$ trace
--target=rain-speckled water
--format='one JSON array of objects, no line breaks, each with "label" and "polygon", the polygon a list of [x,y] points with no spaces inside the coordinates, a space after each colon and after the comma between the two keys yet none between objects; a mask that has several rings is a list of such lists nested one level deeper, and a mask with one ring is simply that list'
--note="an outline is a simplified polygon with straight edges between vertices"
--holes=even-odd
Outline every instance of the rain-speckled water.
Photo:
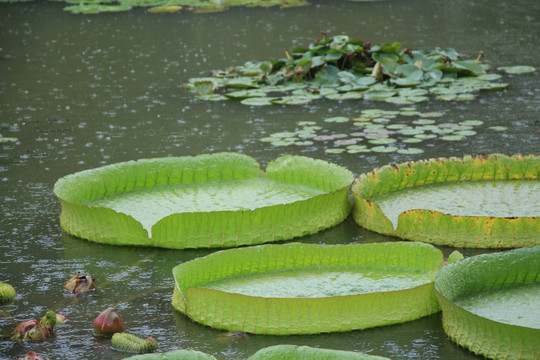
[{"label": "rain-speckled water", "polygon": [[[374,42],[399,41],[407,48],[428,50],[437,47],[452,47],[470,57],[484,50],[486,62],[495,67],[507,65],[540,65],[540,3],[535,0],[498,1],[428,0],[385,0],[377,2],[319,1],[306,7],[282,9],[235,8],[219,14],[148,14],[144,8],[123,13],[82,16],[62,12],[64,4],[49,2],[0,4],[0,135],[19,138],[17,142],[0,143],[0,280],[13,284],[19,293],[13,301],[0,305],[0,359],[17,359],[31,349],[55,359],[122,359],[128,355],[111,349],[109,340],[92,335],[92,319],[103,309],[114,305],[132,334],[156,337],[161,351],[185,348],[207,352],[221,359],[244,359],[262,347],[285,343],[365,352],[397,359],[472,359],[476,357],[446,339],[439,314],[400,325],[344,333],[286,337],[253,335],[226,343],[218,331],[196,324],[173,310],[170,300],[173,284],[171,269],[177,264],[211,252],[206,250],[188,251],[130,247],[116,247],[92,243],[64,234],[59,225],[60,206],[52,191],[56,179],[73,172],[132,159],[236,151],[251,155],[264,165],[282,154],[297,154],[326,159],[349,168],[356,175],[389,163],[443,156],[489,153],[538,153],[540,141],[540,73],[504,76],[511,88],[503,91],[482,93],[475,101],[458,103],[431,101],[415,105],[420,111],[443,111],[448,122],[475,119],[485,123],[475,129],[478,134],[461,141],[424,141],[421,155],[385,154],[326,154],[321,144],[309,147],[276,147],[257,140],[277,131],[294,130],[298,121],[320,122],[331,115],[353,117],[366,108],[398,109],[399,105],[363,100],[336,101],[322,100],[299,106],[249,107],[233,102],[206,102],[196,100],[180,86],[189,78],[250,60],[283,57],[283,49],[309,44],[324,30],[332,35],[347,34]],[[55,340],[41,343],[14,343],[8,337],[18,322],[42,316],[49,309],[65,313],[70,321],[57,329]],[[338,226],[297,241],[334,244],[393,240],[359,228],[349,219]],[[63,283],[79,271],[96,277],[97,292],[83,296],[68,295],[63,292]],[[488,126],[508,126],[507,132],[488,131]],[[483,252],[479,250],[463,250],[467,256]],[[452,249],[443,247],[446,256]]]}]

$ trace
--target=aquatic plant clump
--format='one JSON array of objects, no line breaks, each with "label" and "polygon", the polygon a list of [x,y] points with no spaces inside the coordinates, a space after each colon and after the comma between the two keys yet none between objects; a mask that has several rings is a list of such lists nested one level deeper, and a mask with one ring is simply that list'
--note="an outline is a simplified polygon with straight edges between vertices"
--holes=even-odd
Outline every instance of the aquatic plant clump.
[{"label": "aquatic plant clump", "polygon": [[436,277],[435,284],[436,294],[443,311],[443,326],[450,339],[478,355],[491,359],[520,360],[540,358],[540,315],[538,311],[540,304],[540,246],[497,253],[474,256],[443,267]]},{"label": "aquatic plant clump", "polygon": [[[96,14],[106,12],[117,12],[130,10],[134,7],[143,7],[148,8],[148,13],[172,13],[181,12],[208,13],[221,12],[227,10],[232,7],[242,6],[253,7],[267,7],[278,6],[284,8],[290,7],[303,6],[308,4],[308,0],[222,0],[218,1],[196,0],[84,0],[80,1],[74,0],[62,0],[67,3],[74,4],[64,8],[64,10],[75,14]],[[8,2],[31,1],[33,0],[0,0],[0,2]],[[49,0],[52,1],[63,1],[61,0]]]},{"label": "aquatic plant clump", "polygon": [[345,245],[324,245],[295,243],[280,245],[265,245],[220,251],[207,256],[180,264],[173,269],[175,288],[172,300],[174,308],[197,322],[219,329],[259,334],[307,334],[348,331],[405,322],[435,313],[440,310],[432,292],[434,275],[443,263],[443,256],[439,250],[428,244],[405,242]]},{"label": "aquatic plant clump", "polygon": [[184,87],[204,100],[220,100],[235,99],[246,105],[303,104],[322,98],[337,100],[357,99],[378,100],[396,104],[409,104],[427,101],[431,97],[446,101],[472,101],[480,90],[497,90],[506,88],[509,84],[497,82],[503,75],[488,73],[489,65],[481,62],[483,52],[479,53],[476,59],[464,60],[455,49],[413,50],[401,47],[400,43],[371,44],[370,42],[341,35],[329,37],[324,33],[322,40],[318,39],[304,48],[293,48],[289,53],[286,49],[284,58],[266,61],[249,61],[243,65],[212,72],[210,76],[189,79]]},{"label": "aquatic plant clump", "polygon": [[52,311],[48,311],[45,316],[38,320],[29,320],[19,323],[13,332],[11,339],[15,341],[40,341],[45,340],[50,338],[53,334],[54,329],[57,323],[57,318],[56,313]]},{"label": "aquatic plant clump", "polygon": [[411,240],[451,246],[483,248],[508,248],[540,245],[540,223],[538,219],[540,198],[540,158],[536,155],[513,155],[492,154],[483,156],[468,156],[461,158],[443,158],[388,165],[357,177],[352,187],[354,202],[353,217],[358,224],[370,230]]},{"label": "aquatic plant clump", "polygon": [[300,156],[283,156],[269,163],[264,173],[254,158],[236,153],[217,153],[219,154],[141,160],[115,164],[66,176],[57,181],[54,190],[62,205],[60,223],[64,230],[73,235],[93,241],[118,245],[142,245],[175,248],[230,247],[283,240],[317,232],[342,222],[353,207],[347,193],[354,177],[350,171],[340,166],[323,161]]}]

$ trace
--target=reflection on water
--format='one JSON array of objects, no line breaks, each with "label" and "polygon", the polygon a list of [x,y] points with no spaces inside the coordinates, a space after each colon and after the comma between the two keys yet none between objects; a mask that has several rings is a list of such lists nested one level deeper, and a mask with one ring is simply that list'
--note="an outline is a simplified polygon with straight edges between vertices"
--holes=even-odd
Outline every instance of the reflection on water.
[{"label": "reflection on water", "polygon": [[[224,343],[218,341],[220,332],[194,323],[174,311],[170,303],[173,285],[171,269],[179,263],[211,252],[109,246],[91,243],[63,234],[58,223],[60,207],[52,192],[55,180],[67,174],[121,161],[152,157],[192,155],[221,151],[240,151],[264,164],[286,153],[323,158],[349,168],[355,175],[386,164],[432,157],[496,152],[511,153],[533,153],[538,151],[540,93],[540,73],[509,76],[510,90],[482,94],[477,101],[458,103],[425,103],[416,105],[421,112],[442,111],[451,123],[471,119],[483,120],[477,135],[461,142],[425,141],[422,155],[386,154],[325,154],[323,147],[275,147],[257,140],[279,131],[293,129],[298,121],[319,121],[332,116],[356,117],[365,108],[397,109],[395,105],[366,101],[317,101],[305,106],[247,107],[234,102],[205,102],[196,100],[180,86],[191,77],[247,61],[283,57],[283,49],[309,44],[324,29],[332,35],[344,33],[376,42],[399,41],[406,47],[421,49],[452,47],[472,58],[482,49],[486,54],[485,61],[494,65],[538,65],[539,49],[535,44],[540,30],[540,2],[529,0],[510,2],[473,1],[386,0],[376,2],[314,1],[309,7],[285,9],[236,8],[220,14],[148,14],[144,9],[94,16],[78,16],[62,12],[64,4],[40,3],[0,4],[0,135],[19,138],[17,143],[0,143],[0,280],[14,284],[18,294],[13,302],[0,305],[0,358],[17,358],[32,349],[58,360],[65,357],[121,359],[127,355],[110,349],[108,339],[93,337],[91,320],[103,309],[114,305],[126,323],[126,330],[140,336],[154,335],[163,351],[186,347],[210,353],[221,359],[242,359],[264,346],[286,343],[359,351],[401,359],[473,359],[472,355],[449,342],[443,332],[439,314],[405,324],[350,333],[284,337],[250,336],[240,342]],[[19,321],[42,316],[49,309],[64,312],[71,321],[58,328],[55,341],[36,344],[17,344],[6,339]],[[308,242],[337,243],[387,241],[392,239],[360,229],[350,220],[334,228],[299,240]],[[97,292],[80,297],[63,293],[62,285],[78,271],[96,276]],[[509,126],[508,132],[486,131],[488,126]],[[482,251],[466,249],[468,256]]]}]

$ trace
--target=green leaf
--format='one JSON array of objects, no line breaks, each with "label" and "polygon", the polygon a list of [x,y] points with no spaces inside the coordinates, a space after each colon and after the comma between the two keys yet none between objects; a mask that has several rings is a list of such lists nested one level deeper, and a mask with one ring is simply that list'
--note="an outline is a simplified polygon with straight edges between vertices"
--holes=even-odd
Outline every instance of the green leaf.
[{"label": "green leaf", "polygon": [[519,74],[530,73],[536,71],[536,68],[531,66],[502,66],[504,67],[499,67],[498,70],[503,71],[509,74]]},{"label": "green leaf", "polygon": [[121,245],[146,245],[172,248],[227,247],[281,240],[305,235],[339,223],[347,216],[351,208],[346,194],[352,179],[351,172],[339,166],[305,157],[284,156],[267,165],[266,173],[261,173],[259,164],[248,156],[232,152],[192,157],[149,159],[115,164],[66,176],[56,181],[55,192],[62,204],[61,225],[68,233],[97,242]]},{"label": "green leaf", "polygon": [[306,334],[326,332],[347,331],[402,322],[431,314],[439,310],[432,293],[432,281],[443,260],[442,252],[427,244],[407,242],[389,242],[351,245],[326,245],[295,243],[246,247],[218,252],[180,264],[173,269],[175,288],[173,296],[173,307],[195,321],[215,328],[259,334]]},{"label": "green leaf", "polygon": [[172,350],[174,351],[163,352],[165,353],[143,354],[137,355],[126,358],[123,360],[217,360],[214,356],[197,351],[193,350]]},{"label": "green leaf", "polygon": [[444,267],[437,275],[435,283],[436,293],[443,312],[443,326],[450,339],[480,356],[495,359],[499,358],[502,353],[506,359],[533,359],[538,357],[538,340],[540,336],[540,320],[537,300],[540,293],[540,245],[535,247],[475,256],[465,259]]},{"label": "green leaf", "polygon": [[[494,154],[484,156],[441,159],[405,163],[379,168],[370,173],[361,175],[354,183],[352,189],[355,200],[353,216],[358,224],[374,231],[411,240],[431,242],[438,245],[469,247],[492,247],[497,248],[540,245],[540,240],[537,235],[540,231],[540,224],[537,220],[534,209],[540,201],[538,197],[540,193],[538,178],[540,171],[540,157],[534,155],[524,156],[509,156]],[[401,207],[396,204],[400,197],[407,206]],[[427,203],[432,200],[436,205]]]},{"label": "green leaf", "polygon": [[260,350],[248,358],[248,360],[260,360],[283,359],[299,359],[322,360],[389,360],[388,358],[370,355],[349,351],[334,350],[293,345],[277,345],[275,346],[267,347]]}]

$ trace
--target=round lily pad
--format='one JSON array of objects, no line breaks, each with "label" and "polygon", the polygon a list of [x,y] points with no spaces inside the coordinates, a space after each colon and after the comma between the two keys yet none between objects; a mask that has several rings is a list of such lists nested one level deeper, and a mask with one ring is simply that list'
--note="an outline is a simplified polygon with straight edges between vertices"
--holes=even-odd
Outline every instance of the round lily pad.
[{"label": "round lily pad", "polygon": [[403,154],[409,154],[407,155],[416,154],[420,154],[424,152],[425,151],[419,148],[408,148],[406,149],[401,149],[397,150],[398,153]]},{"label": "round lily pad", "polygon": [[56,182],[54,190],[62,206],[60,223],[66,232],[92,241],[118,245],[139,245],[177,248],[229,247],[289,239],[318,231],[341,222],[349,214],[350,206],[347,194],[353,175],[345,168],[319,160],[298,156],[283,156],[268,164],[265,172],[261,172],[259,164],[251,157],[235,153],[217,153],[219,154],[141,160],[115,164],[66,176]]},{"label": "round lily pad", "polygon": [[539,199],[540,193],[540,157],[535,155],[523,156],[519,155],[509,156],[498,154],[458,158],[436,159],[385,166],[362,175],[354,182],[352,189],[355,201],[353,212],[354,219],[360,225],[374,231],[411,240],[458,247],[503,248],[540,245]]},{"label": "round lily pad", "polygon": [[502,126],[492,126],[488,128],[495,131],[504,131],[508,130],[508,127]]},{"label": "round lily pad", "polygon": [[272,105],[274,100],[277,98],[267,97],[249,97],[242,100],[241,99],[241,103],[245,105],[256,106],[261,106]]},{"label": "round lily pad", "polygon": [[327,118],[323,121],[330,123],[341,123],[348,122],[349,120],[349,118],[341,116],[338,116],[336,117]]},{"label": "round lily pad", "polygon": [[440,137],[441,140],[450,141],[460,141],[464,139],[466,137],[463,135],[445,135]]},{"label": "round lily pad", "polygon": [[382,145],[383,144],[389,144],[397,142],[397,140],[392,138],[377,138],[379,139],[375,139],[369,140],[369,143],[374,144]]},{"label": "round lily pad", "polygon": [[443,327],[451,340],[468,349],[477,355],[491,359],[537,359],[540,351],[538,341],[540,337],[540,314],[538,310],[538,300],[540,296],[540,246],[530,247],[510,251],[474,256],[446,266],[438,273],[435,282],[436,295],[442,308]]},{"label": "round lily pad", "polygon": [[510,74],[521,74],[528,73],[536,71],[535,67],[531,66],[502,66],[504,67],[499,67],[498,70],[500,70]]},{"label": "round lily pad", "polygon": [[386,153],[394,152],[398,150],[398,148],[393,146],[376,146],[371,149],[373,152]]},{"label": "round lily pad", "polygon": [[482,125],[484,122],[480,120],[467,120],[459,122],[460,125],[466,125],[475,126]]},{"label": "round lily pad", "polygon": [[443,261],[442,252],[429,244],[406,242],[390,242],[350,245],[327,245],[296,243],[277,245],[262,245],[221,251],[180,264],[173,269],[175,284],[172,301],[174,308],[197,322],[216,328],[259,334],[274,334],[278,335],[349,331],[404,322],[437,312],[438,308],[433,292],[433,280]]}]

